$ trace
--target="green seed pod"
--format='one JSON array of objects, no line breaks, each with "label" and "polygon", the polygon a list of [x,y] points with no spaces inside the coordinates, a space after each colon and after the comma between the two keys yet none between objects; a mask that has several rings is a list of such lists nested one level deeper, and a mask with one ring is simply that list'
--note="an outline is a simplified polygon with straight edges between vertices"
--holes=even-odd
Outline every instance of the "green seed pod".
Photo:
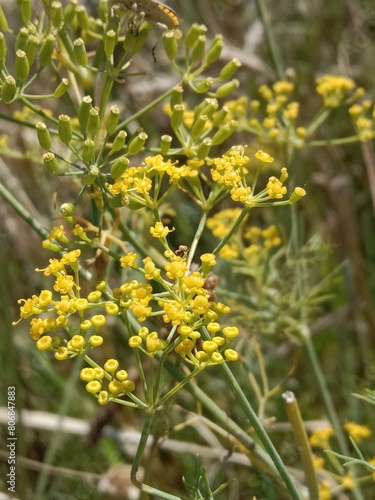
[{"label": "green seed pod", "polygon": [[223,106],[222,109],[215,113],[213,117],[213,121],[212,126],[215,127],[220,127],[224,122],[229,112],[229,108],[225,106]]},{"label": "green seed pod", "polygon": [[86,8],[82,5],[78,5],[75,10],[77,18],[78,23],[82,30],[87,30],[89,26],[89,17]]},{"label": "green seed pod", "polygon": [[8,104],[13,101],[16,95],[17,88],[15,79],[11,76],[7,76],[5,79],[3,84],[1,88],[1,97],[2,101]]},{"label": "green seed pod", "polygon": [[42,122],[38,122],[36,125],[37,133],[38,140],[40,145],[43,149],[48,150],[51,148],[51,138],[50,133],[46,125]]},{"label": "green seed pod", "polygon": [[99,5],[99,18],[103,23],[107,23],[108,19],[108,11],[109,13],[108,6],[108,0],[100,0]]},{"label": "green seed pod", "polygon": [[189,30],[186,36],[185,43],[186,48],[188,49],[192,49],[194,45],[199,37],[199,36],[204,35],[207,31],[207,30],[206,26],[194,23]]},{"label": "green seed pod", "polygon": [[129,165],[129,159],[124,156],[115,161],[111,168],[110,174],[113,179],[116,179],[120,177],[124,174]]},{"label": "green seed pod", "polygon": [[127,135],[126,131],[122,130],[117,134],[117,135],[114,140],[112,145],[111,152],[112,153],[118,151],[119,151],[124,147],[125,141]]},{"label": "green seed pod", "polygon": [[37,49],[38,45],[38,38],[34,35],[30,35],[27,41],[25,50],[29,65],[32,65],[35,59]]},{"label": "green seed pod", "polygon": [[220,80],[228,80],[232,78],[240,67],[241,67],[241,62],[237,59],[233,59],[233,60],[227,63],[222,69],[219,76]]},{"label": "green seed pod", "polygon": [[3,65],[4,67],[6,57],[7,49],[5,38],[3,33],[0,32],[0,69]]},{"label": "green seed pod", "polygon": [[162,136],[161,137],[161,145],[160,143],[161,154],[164,156],[168,154],[171,145],[172,139],[172,137],[168,135],[164,135]]},{"label": "green seed pod", "polygon": [[203,160],[207,158],[209,154],[212,145],[212,141],[211,139],[207,137],[208,138],[203,139],[202,143],[199,146],[197,150],[197,158]]},{"label": "green seed pod", "polygon": [[62,5],[60,1],[53,1],[51,5],[50,12],[50,16],[52,23],[55,28],[59,28],[63,22],[64,16]]},{"label": "green seed pod", "polygon": [[204,80],[200,82],[197,86],[195,90],[198,93],[206,93],[212,87],[213,83],[213,78],[211,77],[209,77]]},{"label": "green seed pod", "polygon": [[86,128],[87,132],[90,137],[93,137],[98,134],[98,133],[100,129],[100,122],[99,109],[98,107],[94,107],[90,109]]},{"label": "green seed pod", "polygon": [[182,104],[183,91],[183,87],[181,86],[175,86],[173,89],[170,99],[170,107],[172,111],[174,107],[174,106],[178,104],[178,105]]},{"label": "green seed pod", "polygon": [[218,98],[224,98],[226,97],[235,90],[239,87],[239,81],[236,79],[232,80],[232,81],[225,83],[218,88],[215,93]]},{"label": "green seed pod", "polygon": [[20,10],[21,14],[22,21],[24,25],[28,25],[30,23],[32,11],[31,2],[31,0],[21,0]]},{"label": "green seed pod", "polygon": [[93,140],[91,139],[86,139],[83,144],[82,154],[82,158],[85,163],[89,163],[93,161],[95,157],[95,144]]},{"label": "green seed pod", "polygon": [[174,35],[174,32],[175,31],[171,30],[164,33],[164,49],[170,61],[174,61],[178,51],[178,44],[176,39]]},{"label": "green seed pod", "polygon": [[54,154],[50,152],[46,153],[42,156],[42,157],[44,164],[49,171],[50,172],[54,175],[57,175],[59,170],[58,163],[56,159]]},{"label": "green seed pod", "polygon": [[124,50],[130,53],[135,53],[141,50],[145,43],[152,27],[151,25],[145,25],[140,31],[132,30],[128,30],[125,36],[124,45]]},{"label": "green seed pod", "polygon": [[77,63],[83,67],[86,67],[88,63],[88,58],[85,46],[85,44],[82,38],[78,38],[73,42],[74,52],[75,58]]},{"label": "green seed pod", "polygon": [[16,52],[18,50],[26,50],[26,47],[27,41],[29,37],[29,32],[27,28],[23,27],[19,30],[16,40],[15,45]]},{"label": "green seed pod", "polygon": [[85,178],[85,182],[84,180],[85,185],[91,185],[94,183],[100,172],[100,170],[97,165],[92,165],[90,168],[88,173]]},{"label": "green seed pod", "polygon": [[2,7],[0,5],[0,30],[7,32],[9,29],[8,23],[4,12]]},{"label": "green seed pod", "polygon": [[78,111],[78,117],[79,123],[82,129],[86,129],[89,116],[90,116],[90,111],[92,108],[92,100],[91,96],[87,95],[88,96],[84,96],[80,104]]},{"label": "green seed pod", "polygon": [[191,129],[191,130],[190,134],[192,139],[194,139],[201,136],[207,122],[208,118],[206,115],[200,115],[194,123]]},{"label": "green seed pod", "polygon": [[41,49],[39,55],[39,60],[40,68],[43,68],[51,63],[51,62],[56,40],[54,35],[53,34],[49,34],[45,39],[41,47]]},{"label": "green seed pod", "polygon": [[221,127],[215,134],[212,139],[212,145],[215,146],[221,144],[226,140],[235,132],[237,128],[238,122],[234,120],[231,120],[231,121]]},{"label": "green seed pod", "polygon": [[65,9],[63,16],[65,26],[66,25],[71,25],[73,22],[76,15],[77,1],[78,0],[71,0],[71,2],[69,3]]},{"label": "green seed pod", "polygon": [[128,146],[128,152],[127,150],[128,155],[134,155],[139,153],[142,149],[148,136],[145,132],[141,132],[131,140]]},{"label": "green seed pod", "polygon": [[118,39],[118,35],[117,34],[114,30],[110,30],[105,33],[104,38],[104,48],[107,60],[108,59],[109,60],[112,56],[114,52]]},{"label": "green seed pod", "polygon": [[60,116],[59,114],[58,133],[59,137],[62,142],[67,145],[69,144],[72,138],[72,127],[71,123],[70,118],[68,115],[62,114]]},{"label": "green seed pod", "polygon": [[181,104],[177,105],[179,104],[175,105],[172,111],[171,120],[171,125],[173,129],[173,130],[177,130],[181,125],[183,120],[184,110],[185,112],[185,106]]},{"label": "green seed pod", "polygon": [[207,98],[203,101],[204,105],[204,106],[200,112],[200,114],[208,115],[206,116],[210,119],[216,111],[218,107],[218,103],[216,99],[212,98]]},{"label": "green seed pod", "polygon": [[14,68],[16,79],[23,83],[27,80],[28,74],[29,76],[30,67],[26,54],[27,53],[20,49],[16,51],[16,56]]},{"label": "green seed pod", "polygon": [[203,67],[207,67],[212,64],[218,60],[224,47],[224,44],[222,35],[218,34],[219,35],[216,35],[210,47],[203,60]]},{"label": "green seed pod", "polygon": [[193,47],[191,54],[190,60],[193,64],[202,59],[204,55],[206,42],[206,36],[204,35],[200,35],[197,40]]},{"label": "green seed pod", "polygon": [[63,78],[58,86],[55,90],[53,96],[55,98],[59,98],[63,96],[67,91],[70,87],[71,85],[70,81],[66,78]]},{"label": "green seed pod", "polygon": [[119,107],[117,105],[113,105],[110,110],[110,112],[107,119],[105,127],[108,134],[112,134],[116,130],[118,123],[119,119],[120,111]]}]

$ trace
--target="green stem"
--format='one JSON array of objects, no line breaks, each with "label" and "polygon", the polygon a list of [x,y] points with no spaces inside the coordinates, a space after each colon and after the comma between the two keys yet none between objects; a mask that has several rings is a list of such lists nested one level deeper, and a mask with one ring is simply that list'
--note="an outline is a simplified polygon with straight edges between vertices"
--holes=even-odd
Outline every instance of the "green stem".
[{"label": "green stem", "polygon": [[[350,456],[350,454],[340,421],[335,408],[321,367],[312,342],[311,339],[311,333],[308,327],[304,327],[302,335],[307,351],[321,395],[330,421],[334,429],[339,447],[340,451],[343,455]],[[356,500],[363,500],[363,495],[356,482],[355,488],[353,490],[353,495]],[[353,467],[349,469],[355,474]]]},{"label": "green stem", "polygon": [[301,500],[301,496],[288,473],[286,468],[274,445],[262,425],[247,398],[227,364],[221,364],[220,368],[233,394],[242,407],[251,424],[272,460],[274,464],[285,484],[293,500]]},{"label": "green stem", "polygon": [[3,183],[0,183],[0,196],[6,201],[9,206],[11,206],[16,213],[44,240],[48,238],[49,232],[26,210],[6,188]]},{"label": "green stem", "polygon": [[220,251],[227,243],[231,238],[250,211],[250,207],[244,207],[241,213],[232,227],[227,234],[212,252],[215,255],[219,253]]},{"label": "green stem", "polygon": [[270,19],[268,13],[266,9],[264,0],[255,0],[256,2],[258,13],[263,26],[267,44],[271,59],[275,70],[279,79],[281,80],[285,79],[285,74],[282,62],[282,60],[278,45],[273,35],[274,31],[272,28]]},{"label": "green stem", "polygon": [[190,248],[188,256],[187,265],[187,269],[190,269],[191,264],[199,241],[205,226],[207,218],[207,212],[203,212],[203,213]]},{"label": "green stem", "polygon": [[143,492],[148,494],[153,495],[166,500],[181,500],[181,498],[167,493],[152,487],[148,485],[143,483],[137,479],[137,475],[142,458],[147,445],[147,442],[151,432],[153,420],[153,413],[146,413],[145,420],[142,431],[139,443],[134,460],[132,465],[131,474],[131,479],[134,485],[138,488]]}]

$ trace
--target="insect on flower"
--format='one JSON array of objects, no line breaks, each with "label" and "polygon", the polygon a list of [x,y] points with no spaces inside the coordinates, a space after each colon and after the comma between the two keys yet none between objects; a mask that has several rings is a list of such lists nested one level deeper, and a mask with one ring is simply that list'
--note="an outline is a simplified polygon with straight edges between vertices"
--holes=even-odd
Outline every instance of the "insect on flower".
[{"label": "insect on flower", "polygon": [[117,0],[118,4],[122,5],[127,9],[133,11],[134,14],[142,15],[147,22],[163,29],[176,29],[179,25],[179,20],[176,13],[170,8],[157,0]]}]

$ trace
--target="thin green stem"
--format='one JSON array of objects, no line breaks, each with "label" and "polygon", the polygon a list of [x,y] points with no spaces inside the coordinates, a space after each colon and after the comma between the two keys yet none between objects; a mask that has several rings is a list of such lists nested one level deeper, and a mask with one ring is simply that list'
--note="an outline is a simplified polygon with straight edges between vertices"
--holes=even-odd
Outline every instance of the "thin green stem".
[{"label": "thin green stem", "polygon": [[147,442],[151,433],[152,426],[154,413],[146,413],[145,420],[142,431],[139,443],[134,460],[132,465],[131,474],[131,479],[134,485],[138,488],[143,492],[152,495],[156,496],[165,500],[181,500],[181,498],[167,493],[157,489],[145,484],[138,480],[137,475],[142,458],[147,445]]},{"label": "thin green stem", "polygon": [[244,207],[241,213],[232,227],[227,234],[212,252],[216,256],[220,251],[228,242],[239,227],[248,214],[250,210],[250,208],[248,207]]},{"label": "thin green stem", "polygon": [[187,263],[187,269],[190,269],[191,264],[199,241],[201,237],[203,230],[204,230],[207,218],[207,212],[203,212],[197,229],[195,234],[189,251]]},{"label": "thin green stem", "polygon": [[[329,418],[334,430],[341,453],[349,457],[350,454],[340,421],[333,403],[326,381],[312,342],[310,330],[305,326],[302,333],[302,337],[310,360],[319,389],[321,395]],[[355,487],[353,490],[353,495],[356,500],[363,500],[363,494],[355,481]],[[353,466],[350,471],[355,474]]]}]

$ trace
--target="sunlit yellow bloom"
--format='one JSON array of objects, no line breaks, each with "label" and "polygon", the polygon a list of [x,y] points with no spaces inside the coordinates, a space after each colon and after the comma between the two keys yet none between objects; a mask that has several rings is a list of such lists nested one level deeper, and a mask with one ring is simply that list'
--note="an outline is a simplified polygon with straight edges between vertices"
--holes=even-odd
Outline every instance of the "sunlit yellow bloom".
[{"label": "sunlit yellow bloom", "polygon": [[358,443],[363,439],[369,437],[372,433],[368,426],[361,425],[354,422],[348,422],[344,424],[344,429],[348,432],[349,436],[353,438],[356,443]]}]

